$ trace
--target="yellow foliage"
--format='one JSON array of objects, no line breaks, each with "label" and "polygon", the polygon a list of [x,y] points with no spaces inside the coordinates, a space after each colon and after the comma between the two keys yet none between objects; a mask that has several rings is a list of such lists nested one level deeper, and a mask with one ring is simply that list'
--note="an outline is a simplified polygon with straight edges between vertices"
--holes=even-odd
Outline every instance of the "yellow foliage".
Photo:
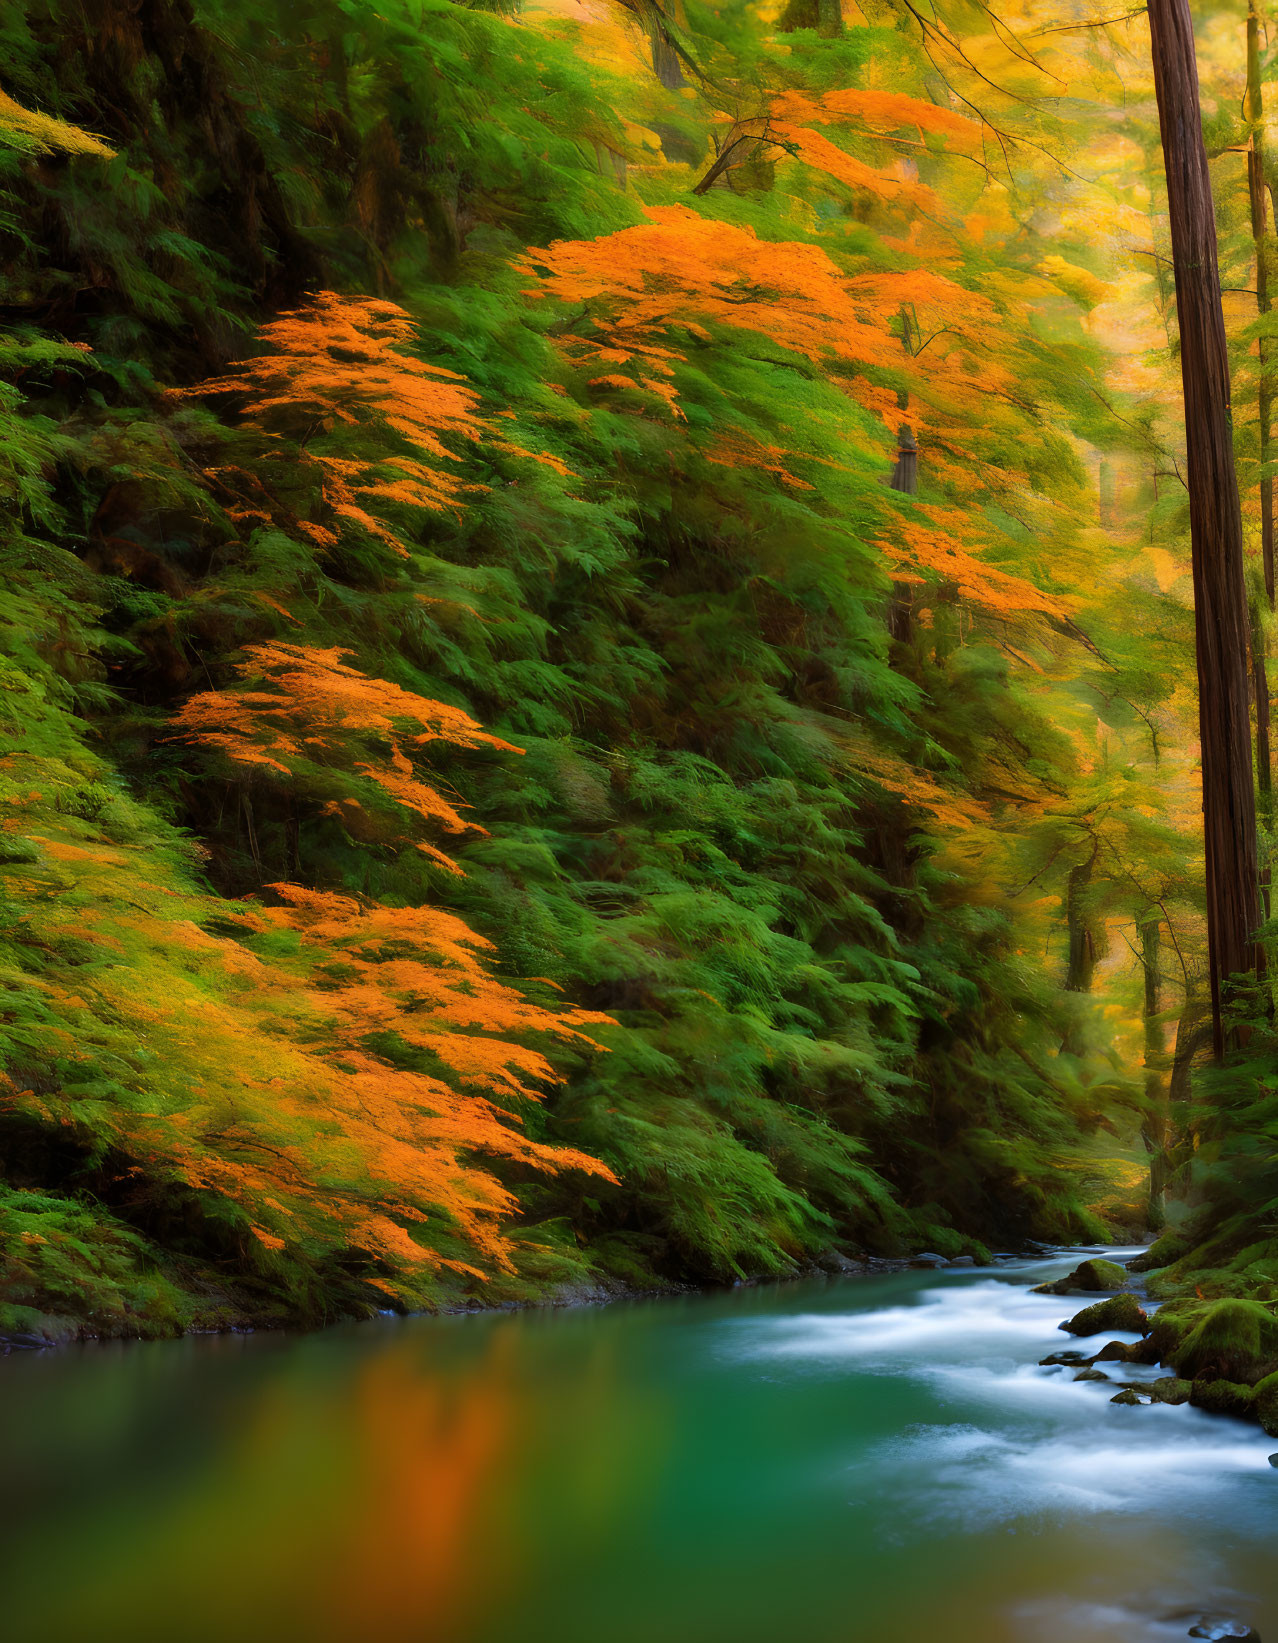
[{"label": "yellow foliage", "polygon": [[0,88],[0,142],[8,136],[17,139],[16,145],[40,153],[55,153],[113,158],[115,151],[99,138],[78,127],[54,117],[22,107]]}]

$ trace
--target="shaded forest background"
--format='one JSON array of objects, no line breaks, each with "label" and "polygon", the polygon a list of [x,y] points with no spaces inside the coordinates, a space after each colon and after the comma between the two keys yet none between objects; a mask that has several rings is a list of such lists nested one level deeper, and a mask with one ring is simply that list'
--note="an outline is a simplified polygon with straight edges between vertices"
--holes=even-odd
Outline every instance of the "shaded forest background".
[{"label": "shaded forest background", "polygon": [[[523,6],[95,0],[82,7],[1,2],[0,152],[3,831],[0,835],[0,1326],[118,1335],[788,1273],[813,1260],[1099,1239],[1161,1224],[1168,1186],[1201,1217],[1173,1252],[1263,1291],[1272,1183],[1271,1045],[1262,985],[1245,1051],[1195,1077],[1209,1040],[1183,433],[1157,126],[1143,25],[1085,29],[1086,7],[929,10],[878,0],[662,9],[647,0],[530,0]],[[1269,411],[1266,235],[1251,213],[1245,12],[1207,15],[1200,46],[1235,376],[1235,426],[1261,680],[1270,614],[1260,544]],[[1267,729],[1258,760],[1262,861],[1270,827]]]}]

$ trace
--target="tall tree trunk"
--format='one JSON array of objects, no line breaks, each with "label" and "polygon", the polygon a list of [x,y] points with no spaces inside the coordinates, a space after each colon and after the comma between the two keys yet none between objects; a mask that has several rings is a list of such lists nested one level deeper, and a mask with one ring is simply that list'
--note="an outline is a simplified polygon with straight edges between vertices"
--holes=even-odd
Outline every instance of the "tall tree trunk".
[{"label": "tall tree trunk", "polygon": [[1221,1006],[1231,976],[1260,969],[1260,956],[1252,935],[1259,923],[1254,785],[1250,731],[1249,640],[1240,504],[1233,456],[1229,374],[1220,291],[1213,203],[1202,133],[1195,46],[1188,0],[1148,0],[1152,58],[1167,183],[1186,423],[1202,763],[1207,902],[1214,1049],[1219,1058],[1224,1048]]},{"label": "tall tree trunk", "polygon": [[1099,847],[1094,841],[1091,853],[1086,862],[1071,867],[1067,876],[1066,913],[1068,937],[1067,973],[1065,987],[1069,992],[1086,993],[1091,992],[1097,955],[1097,944],[1087,915],[1086,897]]},{"label": "tall tree trunk", "polygon": [[[916,495],[918,490],[918,443],[909,424],[903,423],[899,429],[896,461],[888,483],[893,490],[905,494]],[[892,639],[902,644],[909,644],[914,634],[913,585],[905,582],[893,582],[889,612],[889,631]],[[903,306],[900,311],[902,348],[913,357],[914,351],[914,329],[909,310]],[[902,410],[907,408],[908,396],[901,392],[897,398]]]},{"label": "tall tree trunk", "polygon": [[[1261,73],[1257,0],[1249,0],[1247,28],[1247,74],[1245,116],[1249,124],[1248,147],[1248,176],[1252,235],[1255,250],[1257,306],[1263,316],[1271,310],[1270,277],[1273,272],[1265,185],[1266,141]],[[1273,395],[1269,341],[1263,337],[1258,342],[1259,358],[1258,413],[1263,566],[1266,592],[1271,612],[1275,605],[1273,478],[1264,471],[1270,459]]]},{"label": "tall tree trunk", "polygon": [[[1273,807],[1270,702],[1267,678],[1266,631],[1260,601],[1254,597],[1250,602],[1251,647],[1256,716],[1255,738],[1257,795],[1259,814],[1266,833],[1272,826]],[[1264,917],[1269,919],[1271,912],[1270,873],[1267,861],[1259,868],[1259,888]]]},{"label": "tall tree trunk", "polygon": [[1170,1174],[1175,1174],[1192,1158],[1197,1136],[1192,1127],[1192,1077],[1195,1058],[1213,1036],[1206,1003],[1192,987],[1187,987],[1186,996],[1178,1020],[1168,1094],[1170,1120],[1168,1147]]},{"label": "tall tree trunk", "polygon": [[[1066,882],[1065,911],[1068,942],[1065,992],[1088,995],[1092,990],[1099,945],[1089,915],[1087,897],[1100,844],[1094,837],[1089,858],[1069,868]],[[1070,1005],[1061,1046],[1063,1054],[1082,1055],[1086,1047],[1084,1030],[1085,1010]]]},{"label": "tall tree trunk", "polygon": [[1158,1018],[1161,1006],[1161,982],[1160,921],[1156,915],[1140,925],[1142,967],[1144,972],[1144,1063],[1145,1107],[1141,1131],[1149,1162],[1148,1225],[1158,1231],[1165,1225],[1165,1194],[1170,1172],[1170,1150],[1171,1130],[1169,1093],[1165,1080],[1165,1060],[1162,1025]]},{"label": "tall tree trunk", "polygon": [[[1270,277],[1273,270],[1265,178],[1266,140],[1260,58],[1260,22],[1256,0],[1249,0],[1247,28],[1247,76],[1244,114],[1248,122],[1248,174],[1250,214],[1256,269],[1257,311],[1262,317],[1271,311]],[[1266,471],[1271,458],[1273,388],[1270,340],[1262,336],[1258,342],[1258,445],[1264,585],[1271,613],[1275,607],[1275,588],[1273,479]],[[1260,821],[1267,835],[1273,824],[1270,706],[1267,678],[1267,632],[1257,599],[1252,601],[1251,620],[1254,692],[1256,701],[1256,766]],[[1270,871],[1267,859],[1258,870],[1264,918],[1271,917]]]}]

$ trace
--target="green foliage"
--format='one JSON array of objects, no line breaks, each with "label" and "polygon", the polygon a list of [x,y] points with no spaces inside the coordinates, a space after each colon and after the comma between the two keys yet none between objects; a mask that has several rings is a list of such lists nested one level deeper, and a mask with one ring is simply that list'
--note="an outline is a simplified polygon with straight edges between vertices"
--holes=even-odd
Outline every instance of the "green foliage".
[{"label": "green foliage", "polygon": [[[675,316],[677,414],[638,382],[611,390],[561,346],[585,320],[570,305],[529,302],[525,246],[603,238],[687,193],[711,145],[713,87],[686,96],[593,60],[575,20],[508,21],[501,6],[340,4],[156,6],[157,39],[114,0],[100,41],[67,9],[3,0],[15,88],[112,146],[35,165],[3,155],[4,302],[30,319],[0,350],[3,796],[8,804],[1,1044],[16,1094],[0,1121],[27,1161],[8,1216],[50,1216],[38,1257],[13,1256],[14,1302],[102,1330],[163,1332],[195,1317],[215,1271],[231,1274],[211,1305],[274,1319],[433,1303],[455,1286],[528,1296],[558,1284],[788,1274],[835,1244],[882,1253],[1108,1236],[1079,1183],[1088,1137],[1133,1097],[1090,1014],[1075,1031],[1017,885],[1060,886],[1090,842],[1180,870],[1129,769],[1094,770],[1082,805],[1056,803],[1095,744],[1097,701],[1142,728],[1162,675],[1114,623],[1105,667],[1082,664],[1063,620],[967,603],[935,566],[912,572],[912,625],[896,622],[887,536],[924,516],[888,487],[890,434],[854,393],[907,394],[904,351],[859,373],[763,335]],[[540,1178],[508,1159],[492,1167],[517,1202],[518,1275],[497,1277],[445,1215],[418,1233],[452,1275],[427,1281],[377,1263],[323,1206],[277,1250],[214,1180],[185,1185],[173,1137],[144,1148],[143,1119],[204,1117],[191,1086],[206,1062],[193,1036],[149,1050],[150,1012],[168,992],[225,1002],[173,929],[292,964],[297,940],[242,924],[282,880],[397,909],[432,901],[493,940],[501,977],[531,1000],[607,1012],[606,1056],[558,1055],[565,1082],[544,1102],[497,1100],[503,1123],[603,1160],[618,1179]],[[396,837],[360,731],[337,754],[248,769],[171,727],[190,700],[238,688],[245,647],[272,642],[347,653],[361,673],[465,713],[515,748],[432,745],[432,779],[476,821],[454,880]],[[1047,601],[1074,587],[1090,499],[1074,445],[1097,430],[1091,349],[1070,306],[1049,341],[1010,299],[998,315],[1032,400],[953,390],[944,411],[982,453],[968,474],[925,470],[917,506],[956,509],[996,570]],[[271,320],[319,288],[391,298],[412,316],[414,359],[466,378],[483,432],[442,459],[465,489],[458,507],[425,510],[390,484],[414,447],[377,417],[254,421],[220,380]],[[887,210],[781,155],[704,197],[703,216],[772,242],[822,249],[849,281],[915,267]],[[780,49],[737,7],[695,16],[688,39],[744,85],[839,90],[887,73],[923,94],[927,66],[899,32],[864,28],[829,41],[799,27]],[[334,473],[377,472],[383,529],[334,506]],[[208,1169],[243,1159],[224,1139],[236,1102],[230,1079],[209,1104]],[[976,203],[938,146],[919,157],[930,184]],[[65,925],[107,910],[112,947],[87,952]],[[1103,921],[1123,874],[1108,857],[1086,912]],[[964,248],[955,290],[979,292],[992,260]],[[396,1070],[424,1070],[401,1041],[368,1037]]]}]

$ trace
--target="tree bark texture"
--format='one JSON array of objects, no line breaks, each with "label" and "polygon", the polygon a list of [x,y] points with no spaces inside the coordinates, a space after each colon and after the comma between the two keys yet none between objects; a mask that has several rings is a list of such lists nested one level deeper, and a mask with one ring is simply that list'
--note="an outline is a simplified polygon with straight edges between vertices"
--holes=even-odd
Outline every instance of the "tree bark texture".
[{"label": "tree bark texture", "polygon": [[[1248,177],[1251,224],[1256,260],[1257,309],[1262,316],[1270,312],[1272,304],[1270,290],[1271,258],[1265,176],[1266,152],[1257,0],[1249,0],[1247,28],[1247,71],[1245,115],[1250,127],[1248,141]],[[1266,592],[1271,612],[1275,605],[1275,576],[1273,478],[1263,472],[1270,459],[1273,398],[1270,344],[1263,336],[1259,341],[1258,415],[1263,567]]]},{"label": "tree bark texture", "polygon": [[1092,989],[1097,956],[1097,945],[1086,905],[1086,899],[1099,846],[1093,842],[1092,852],[1087,861],[1071,867],[1068,874],[1065,904],[1068,939],[1067,971],[1065,989],[1070,992],[1089,993]]},{"label": "tree bark texture", "polygon": [[1230,383],[1220,291],[1213,202],[1202,134],[1195,46],[1188,0],[1148,0],[1152,55],[1167,184],[1185,408],[1201,740],[1207,899],[1214,1042],[1217,1056],[1224,1052],[1221,999],[1231,976],[1258,969],[1259,957],[1253,936],[1259,922],[1255,801],[1250,731],[1249,638],[1240,505],[1233,453]]},{"label": "tree bark texture", "polygon": [[1169,1095],[1166,1083],[1162,1025],[1159,1019],[1161,1004],[1161,948],[1159,919],[1151,918],[1140,925],[1141,957],[1144,975],[1144,1063],[1145,1107],[1141,1131],[1149,1162],[1148,1223],[1153,1230],[1161,1230],[1165,1223],[1165,1196],[1170,1173],[1170,1151],[1171,1129]]}]

